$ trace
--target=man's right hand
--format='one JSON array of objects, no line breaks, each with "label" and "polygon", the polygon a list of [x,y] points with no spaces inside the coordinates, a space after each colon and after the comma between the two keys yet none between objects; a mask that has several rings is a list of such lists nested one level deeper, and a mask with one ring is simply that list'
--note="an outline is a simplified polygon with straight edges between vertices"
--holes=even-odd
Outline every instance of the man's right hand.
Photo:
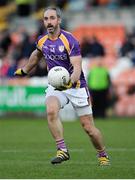
[{"label": "man's right hand", "polygon": [[19,76],[23,77],[27,75],[28,74],[24,72],[23,69],[20,68],[16,70],[14,74],[15,76]]}]

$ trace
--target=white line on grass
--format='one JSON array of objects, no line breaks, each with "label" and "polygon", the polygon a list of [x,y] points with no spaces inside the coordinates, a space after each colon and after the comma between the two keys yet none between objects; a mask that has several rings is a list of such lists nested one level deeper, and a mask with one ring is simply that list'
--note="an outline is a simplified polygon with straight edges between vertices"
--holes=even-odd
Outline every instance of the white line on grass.
[{"label": "white line on grass", "polygon": [[[7,149],[5,150],[0,150],[1,153],[40,153],[51,152],[55,152],[55,150],[45,150],[47,149],[41,150],[31,150],[33,151],[29,150],[23,150],[11,149]],[[107,151],[114,152],[134,152],[135,150],[135,148],[107,148]],[[80,149],[70,149],[70,152],[84,152],[89,151],[93,152],[95,150],[86,149],[82,149],[78,148]]]}]

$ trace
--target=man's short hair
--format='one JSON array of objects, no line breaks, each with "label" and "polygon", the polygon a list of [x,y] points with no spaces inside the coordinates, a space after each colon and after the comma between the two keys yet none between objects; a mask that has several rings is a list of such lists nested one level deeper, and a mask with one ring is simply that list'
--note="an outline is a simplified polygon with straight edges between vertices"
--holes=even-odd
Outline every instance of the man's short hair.
[{"label": "man's short hair", "polygon": [[52,10],[56,11],[57,17],[61,18],[62,17],[62,13],[60,9],[61,8],[55,7],[53,7],[49,6],[51,7],[46,7],[44,11],[45,12],[48,10]]}]

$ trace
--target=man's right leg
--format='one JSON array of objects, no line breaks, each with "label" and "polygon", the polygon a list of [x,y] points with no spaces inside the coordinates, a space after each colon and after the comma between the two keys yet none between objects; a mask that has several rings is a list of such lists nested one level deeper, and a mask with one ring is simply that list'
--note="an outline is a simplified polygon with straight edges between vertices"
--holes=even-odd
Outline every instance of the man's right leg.
[{"label": "man's right leg", "polygon": [[51,163],[54,164],[60,163],[64,161],[69,160],[70,157],[65,144],[63,134],[63,127],[61,122],[59,118],[59,114],[60,106],[61,108],[60,102],[58,98],[54,96],[49,96],[49,98],[48,96],[46,100],[47,114],[48,124],[50,131],[56,142],[57,148],[57,154],[55,158],[53,159],[52,159]]}]

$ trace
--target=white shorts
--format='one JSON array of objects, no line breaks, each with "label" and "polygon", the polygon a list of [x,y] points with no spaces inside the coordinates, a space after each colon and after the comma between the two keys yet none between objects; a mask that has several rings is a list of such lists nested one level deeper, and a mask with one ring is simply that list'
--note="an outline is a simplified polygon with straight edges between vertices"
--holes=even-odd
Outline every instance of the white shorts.
[{"label": "white shorts", "polygon": [[81,88],[73,89],[73,88],[62,91],[55,90],[55,88],[49,85],[45,92],[46,93],[45,100],[50,96],[56,96],[58,99],[60,103],[62,109],[66,104],[68,104],[70,101],[78,116],[80,116],[90,114],[92,114],[92,110],[91,105],[90,105],[88,100],[89,96],[87,91],[86,88]]}]

